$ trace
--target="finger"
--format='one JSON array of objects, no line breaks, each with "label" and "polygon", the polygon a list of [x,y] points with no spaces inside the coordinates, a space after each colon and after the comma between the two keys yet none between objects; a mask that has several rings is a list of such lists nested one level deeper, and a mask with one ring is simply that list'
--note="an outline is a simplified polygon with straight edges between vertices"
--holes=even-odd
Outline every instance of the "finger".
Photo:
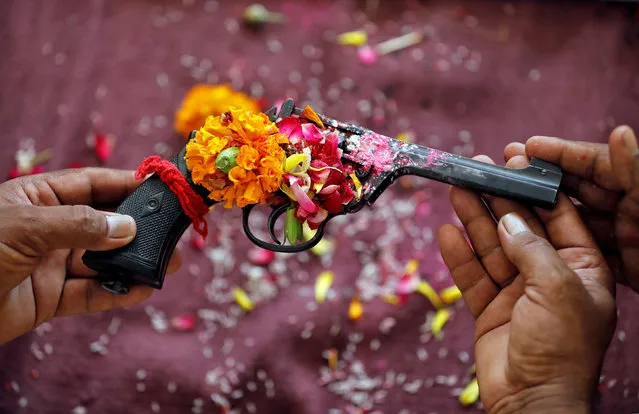
[{"label": "finger", "polygon": [[145,286],[136,285],[131,287],[128,295],[115,295],[103,289],[97,279],[68,279],[64,285],[58,306],[55,316],[66,316],[105,311],[113,309],[132,306],[149,298],[153,292],[153,288]]},{"label": "finger", "polygon": [[[603,265],[604,261],[594,237],[582,220],[576,207],[565,194],[560,193],[556,207],[552,210],[537,209],[537,213],[546,228],[548,235],[548,239],[554,248],[561,251],[566,250],[565,254],[570,255],[570,264],[576,266],[587,266],[593,276],[587,276],[589,285],[592,280],[612,292],[614,289],[614,283],[608,272],[592,271]],[[590,261],[593,263],[584,263]]]},{"label": "finger", "polygon": [[540,209],[536,209],[537,213],[545,227],[549,240],[556,249],[579,248],[593,249],[598,247],[592,235],[585,225],[576,207],[565,194],[560,193],[555,208],[551,210]]},{"label": "finger", "polygon": [[512,158],[516,156],[526,156],[526,148],[525,144],[521,143],[511,143],[506,146],[504,150],[504,161],[507,162]]},{"label": "finger", "polygon": [[639,281],[633,275],[639,267],[639,151],[635,134],[630,128],[622,127],[615,131],[611,139],[611,150],[614,154],[616,171],[627,193],[624,199],[620,202],[615,225],[617,240],[625,272],[627,272],[629,285],[635,290],[639,290]]},{"label": "finger", "polygon": [[[534,212],[520,203],[514,201],[492,196],[485,195],[483,196],[497,220],[498,220],[505,215],[513,212],[523,217],[536,234],[542,237],[547,237],[545,231],[544,227]],[[512,168],[519,168],[527,165],[526,158],[525,156],[518,155],[510,159],[506,166]],[[483,162],[495,163],[490,158],[486,157]]]},{"label": "finger", "polygon": [[505,325],[511,321],[513,309],[517,302],[523,295],[525,291],[525,280],[521,277],[516,277],[512,283],[500,291],[496,298],[487,306],[484,312],[477,319],[475,329],[475,335],[476,339],[480,338],[487,333]]},{"label": "finger", "polygon": [[567,195],[576,199],[581,203],[594,210],[605,212],[611,212],[615,210],[619,201],[621,194],[617,191],[609,191],[589,181],[582,179],[575,175],[568,174],[563,177],[561,188]]},{"label": "finger", "polygon": [[[68,271],[68,276],[72,278],[89,278],[96,277],[99,273],[86,266],[82,260],[82,257],[87,250],[81,249],[74,249],[71,254],[67,267]],[[180,251],[176,249],[171,256],[167,269],[167,274],[174,274],[179,270],[182,264],[182,259]]]},{"label": "finger", "polygon": [[28,256],[35,256],[40,255],[50,250],[63,249],[83,248],[89,250],[109,250],[124,246],[134,239],[136,228],[135,222],[132,217],[110,213],[101,212],[87,206],[57,206],[47,207],[25,206],[4,206],[2,215],[5,219],[0,236],[0,240],[10,244],[16,244],[22,249],[22,253]]},{"label": "finger", "polygon": [[57,204],[74,205],[78,204],[87,205],[106,203],[119,203],[137,188],[141,182],[135,178],[135,173],[131,171],[89,167],[80,169],[71,169],[36,175],[23,177],[16,179],[16,183],[27,193],[31,192],[28,197],[33,200],[40,200],[42,205],[50,205]]},{"label": "finger", "polygon": [[69,250],[57,250],[48,252],[43,255],[37,268],[33,271],[31,279],[33,294],[36,306],[36,317],[35,326],[37,326],[53,317],[60,297],[65,279],[65,265],[69,254]]},{"label": "finger", "polygon": [[615,129],[611,135],[609,142],[610,148],[610,156],[614,172],[624,190],[628,192],[635,188],[639,187],[639,166],[637,162],[637,155],[639,148],[636,137],[632,129],[626,126],[623,126]]},{"label": "finger", "polygon": [[577,292],[583,292],[584,288],[576,274],[569,269],[554,247],[545,239],[538,236],[532,232],[523,219],[515,214],[508,214],[501,219],[498,226],[499,235],[506,253],[509,258],[520,271],[525,281],[526,287],[531,289],[535,295],[533,299],[546,306],[555,307]]},{"label": "finger", "polygon": [[597,184],[606,189],[613,191],[621,190],[619,181],[613,172],[607,145],[593,143],[563,140],[558,138],[537,136],[529,139],[526,143],[526,153],[528,157],[541,159],[558,165],[566,172]]},{"label": "finger", "polygon": [[[605,214],[600,212],[590,210],[584,206],[577,207],[578,212],[582,220],[590,231],[595,239],[595,241],[604,255],[616,250],[616,240],[614,224],[614,217],[609,214]],[[606,249],[610,249],[612,251],[607,251]]]},{"label": "finger", "polygon": [[[570,196],[575,198],[580,202],[591,208],[601,211],[613,211],[616,207],[619,197],[619,192],[607,190],[592,182],[573,174],[565,174],[560,187]],[[517,143],[513,143],[506,147],[504,156],[508,166],[514,168],[522,168],[529,164],[529,159],[526,153],[525,145]],[[518,160],[511,164],[510,162],[514,157]]]},{"label": "finger", "polygon": [[[472,192],[455,187],[451,187],[450,194],[450,201],[457,215],[465,229],[475,252],[484,268],[496,284],[501,287],[508,285],[517,274],[517,270],[509,261],[502,250],[497,231],[497,225],[492,215],[479,196]],[[474,158],[485,162],[485,158],[491,160],[487,157],[476,157]]]},{"label": "finger", "polygon": [[477,318],[494,298],[495,298],[500,291],[483,267],[466,241],[461,231],[456,227],[452,225],[445,225],[438,231],[438,241],[443,259],[451,274],[455,283],[462,293],[464,299],[472,315]]}]

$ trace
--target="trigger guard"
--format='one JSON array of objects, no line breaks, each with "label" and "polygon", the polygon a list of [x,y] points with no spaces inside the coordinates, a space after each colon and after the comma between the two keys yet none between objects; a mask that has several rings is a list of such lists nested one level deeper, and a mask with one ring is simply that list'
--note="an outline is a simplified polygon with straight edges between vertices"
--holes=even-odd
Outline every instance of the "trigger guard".
[{"label": "trigger guard", "polygon": [[268,230],[271,237],[278,245],[284,244],[279,240],[275,234],[275,225],[279,217],[283,214],[289,209],[291,205],[290,203],[274,208],[269,217],[267,223]]},{"label": "trigger guard", "polygon": [[[287,245],[267,243],[254,236],[250,230],[248,219],[252,210],[256,205],[250,205],[243,208],[243,229],[246,235],[253,244],[264,249],[280,253],[298,253],[313,248],[320,242],[324,235],[324,229],[326,225],[335,215],[326,219],[317,230],[313,238],[306,242],[299,245]],[[272,212],[273,216],[281,207]]]}]

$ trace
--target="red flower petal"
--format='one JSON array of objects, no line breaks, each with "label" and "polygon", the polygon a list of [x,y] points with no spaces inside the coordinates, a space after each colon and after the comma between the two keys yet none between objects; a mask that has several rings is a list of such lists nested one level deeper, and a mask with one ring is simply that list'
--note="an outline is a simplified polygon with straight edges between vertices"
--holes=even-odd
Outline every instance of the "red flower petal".
[{"label": "red flower petal", "polygon": [[340,188],[340,194],[342,198],[343,203],[346,204],[350,203],[354,197],[354,193],[352,189],[348,183],[347,182],[343,182]]},{"label": "red flower petal", "polygon": [[86,165],[80,162],[76,162],[71,164],[66,168],[72,169],[79,168],[84,168]]},{"label": "red flower petal", "polygon": [[301,208],[298,206],[295,211],[295,216],[300,222],[304,222],[308,216],[309,213],[305,210]]},{"label": "red flower petal", "polygon": [[9,179],[14,179],[20,177],[21,175],[17,166],[15,166],[10,170],[9,175]]},{"label": "red flower petal", "polygon": [[338,192],[335,192],[324,198],[322,205],[327,209],[330,214],[336,214],[342,211],[342,198]]},{"label": "red flower petal", "polygon": [[261,248],[257,247],[252,249],[248,253],[248,258],[252,263],[260,266],[264,266],[270,264],[274,260],[275,256],[275,252]]},{"label": "red flower petal", "polygon": [[31,169],[31,171],[21,173],[17,166],[14,166],[10,171],[8,175],[9,180],[10,179],[14,179],[23,176],[34,175],[42,173],[46,171],[45,167],[43,166],[36,166]]},{"label": "red flower petal", "polygon": [[105,162],[111,157],[112,153],[112,144],[110,139],[107,135],[101,134],[97,134],[95,138],[94,150],[98,158],[101,162]]},{"label": "red flower petal", "polygon": [[196,316],[192,314],[186,314],[184,315],[177,316],[171,319],[172,326],[177,330],[180,331],[188,331],[194,328],[196,321]]},{"label": "red flower petal", "polygon": [[195,234],[191,239],[190,242],[191,246],[195,249],[200,251],[204,249],[205,245],[205,240],[199,234]]}]

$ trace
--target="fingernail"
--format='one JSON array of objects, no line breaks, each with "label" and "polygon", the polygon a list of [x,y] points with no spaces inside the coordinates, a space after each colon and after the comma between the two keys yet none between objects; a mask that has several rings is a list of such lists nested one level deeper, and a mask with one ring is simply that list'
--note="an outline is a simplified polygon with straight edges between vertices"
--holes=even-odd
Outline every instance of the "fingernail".
[{"label": "fingernail", "polygon": [[514,213],[510,213],[502,217],[501,221],[503,225],[506,230],[510,235],[514,235],[523,232],[531,231],[530,230],[526,223],[518,214]]},{"label": "fingernail", "polygon": [[135,230],[135,223],[132,217],[124,215],[114,215],[107,215],[108,235],[110,238],[117,239],[126,238],[134,236]]}]

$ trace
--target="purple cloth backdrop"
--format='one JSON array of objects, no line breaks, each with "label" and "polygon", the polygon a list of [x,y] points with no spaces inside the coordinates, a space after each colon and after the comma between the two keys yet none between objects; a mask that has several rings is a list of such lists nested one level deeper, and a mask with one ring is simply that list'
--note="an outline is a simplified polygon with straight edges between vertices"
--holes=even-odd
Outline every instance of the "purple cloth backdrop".
[{"label": "purple cloth backdrop", "polygon": [[[108,167],[134,169],[146,155],[176,153],[185,142],[172,129],[173,115],[187,90],[198,82],[225,83],[273,102],[289,95],[313,104],[330,116],[375,127],[379,132],[393,136],[406,131],[414,132],[418,143],[467,155],[485,153],[501,163],[504,145],[538,134],[604,142],[614,126],[625,123],[639,129],[639,50],[624,40],[630,19],[624,10],[597,2],[387,1],[370,17],[363,13],[365,1],[266,1],[267,8],[287,14],[287,24],[268,26],[256,34],[242,27],[240,16],[249,1],[207,1],[5,0],[0,6],[0,117],[2,174],[8,174],[21,141],[32,137],[38,149],[53,148],[54,155],[46,168],[59,170],[75,162],[99,165],[86,141],[95,119],[101,119],[103,129],[117,139]],[[473,363],[473,321],[461,302],[451,307],[454,316],[445,327],[443,340],[428,340],[422,328],[433,308],[425,297],[414,293],[403,307],[365,298],[363,319],[353,323],[346,314],[355,287],[370,296],[377,284],[374,263],[385,261],[404,266],[409,259],[419,259],[421,275],[439,289],[453,284],[441,262],[434,236],[439,225],[454,221],[444,185],[417,179],[412,190],[396,185],[372,208],[329,227],[337,246],[333,254],[321,258],[311,254],[278,257],[266,270],[254,267],[246,257],[251,245],[241,232],[238,212],[218,209],[210,215],[211,234],[204,252],[191,248],[187,232],[182,245],[184,265],[150,301],[130,309],[56,320],[0,348],[0,411],[4,413],[216,413],[226,411],[248,413],[356,413],[355,406],[377,413],[480,413],[481,406],[463,407],[455,396],[469,381],[468,372]],[[602,380],[604,412],[639,412],[637,356],[639,298],[619,290],[619,328],[608,353]],[[366,66],[359,62],[354,48],[336,45],[335,34],[366,27],[374,44],[416,28],[429,34],[425,42]],[[332,269],[336,278],[326,303],[316,304],[312,294],[315,278],[324,269]],[[240,285],[259,302],[249,314],[239,312],[229,291]],[[327,378],[325,351],[338,349],[343,378]],[[195,314],[197,322],[192,331],[182,332],[172,327],[172,317]]]}]

